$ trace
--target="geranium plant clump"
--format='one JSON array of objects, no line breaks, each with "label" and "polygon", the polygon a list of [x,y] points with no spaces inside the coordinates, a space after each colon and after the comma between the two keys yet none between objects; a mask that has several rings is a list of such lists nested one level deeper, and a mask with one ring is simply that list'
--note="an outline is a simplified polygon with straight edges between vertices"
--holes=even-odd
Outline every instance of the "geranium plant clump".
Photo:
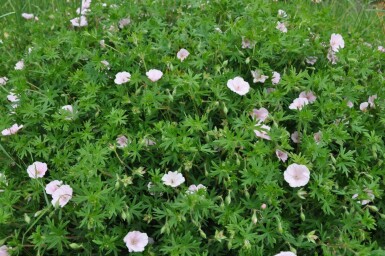
[{"label": "geranium plant clump", "polygon": [[0,68],[1,129],[0,152],[0,255],[273,255],[277,256],[312,255],[381,255],[385,254],[384,165],[384,51],[377,33],[341,25],[331,11],[331,4],[324,1],[199,1],[101,1],[81,0],[48,6],[42,1],[24,6],[1,17],[0,50],[3,62]]}]

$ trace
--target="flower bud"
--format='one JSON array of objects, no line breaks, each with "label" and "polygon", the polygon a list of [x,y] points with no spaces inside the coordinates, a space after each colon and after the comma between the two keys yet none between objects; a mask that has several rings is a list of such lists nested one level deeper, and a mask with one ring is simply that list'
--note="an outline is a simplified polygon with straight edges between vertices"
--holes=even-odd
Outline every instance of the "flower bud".
[{"label": "flower bud", "polygon": [[262,211],[263,210],[267,208],[267,206],[264,202],[261,206]]},{"label": "flower bud", "polygon": [[252,216],[252,222],[253,224],[257,224],[258,220],[255,209]]}]

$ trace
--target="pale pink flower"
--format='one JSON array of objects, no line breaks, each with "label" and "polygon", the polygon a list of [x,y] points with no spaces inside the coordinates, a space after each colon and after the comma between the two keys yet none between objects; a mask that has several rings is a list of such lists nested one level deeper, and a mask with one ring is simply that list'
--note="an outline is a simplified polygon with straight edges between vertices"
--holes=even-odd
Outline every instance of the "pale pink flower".
[{"label": "pale pink flower", "polygon": [[369,96],[368,101],[369,104],[371,108],[374,108],[375,107],[374,100],[377,99],[377,95],[371,95],[373,96]]},{"label": "pale pink flower", "polygon": [[298,98],[296,99],[289,105],[289,109],[298,110],[302,110],[303,107],[309,103],[308,99],[306,98]]},{"label": "pale pink flower", "polygon": [[316,56],[310,56],[306,58],[305,61],[306,63],[310,65],[314,65],[318,59]]},{"label": "pale pink flower", "polygon": [[83,27],[88,25],[88,23],[86,17],[82,15],[83,16],[77,17],[75,18],[70,20],[70,21],[72,25],[72,26],[77,27]]},{"label": "pale pink flower", "polygon": [[86,9],[90,8],[90,7],[92,0],[83,0],[81,5],[82,9]]},{"label": "pale pink flower", "polygon": [[116,141],[118,145],[118,146],[116,147],[121,148],[127,147],[127,146],[129,142],[129,140],[123,135],[119,135],[121,136],[117,137]]},{"label": "pale pink flower", "polygon": [[274,85],[279,83],[281,78],[281,77],[280,73],[274,71],[272,77],[272,84]]},{"label": "pale pink flower", "polygon": [[6,77],[0,77],[0,85],[6,85],[6,84],[8,80],[8,78]]},{"label": "pale pink flower", "polygon": [[190,185],[187,191],[187,193],[190,193],[191,194],[196,192],[201,189],[202,189],[206,190],[206,186],[205,186],[201,184],[197,185]]},{"label": "pale pink flower", "polygon": [[368,102],[364,102],[360,104],[360,110],[364,112],[368,110],[367,109],[369,105],[369,103]]},{"label": "pale pink flower", "polygon": [[24,13],[23,12],[21,16],[25,19],[30,20],[28,19],[33,19],[35,17],[34,14]]},{"label": "pale pink flower", "polygon": [[281,251],[281,252],[273,256],[295,256],[297,255],[292,252],[288,251]]},{"label": "pale pink flower", "polygon": [[250,86],[248,82],[244,81],[245,80],[241,77],[236,77],[233,79],[228,80],[227,85],[228,88],[232,91],[242,96],[248,93],[250,89]]},{"label": "pale pink flower", "polygon": [[88,12],[90,12],[90,9],[86,8],[82,8],[81,10],[81,8],[77,8],[76,13],[79,14],[83,15],[87,15]]},{"label": "pale pink flower", "polygon": [[13,69],[18,70],[23,70],[24,68],[24,60],[21,60],[19,61],[15,64],[15,68]]},{"label": "pale pink flower", "polygon": [[46,185],[45,190],[47,194],[52,195],[63,183],[63,182],[58,180],[54,180],[52,181]]},{"label": "pale pink flower", "polygon": [[262,125],[258,124],[255,126],[258,126],[260,130],[254,130],[254,131],[256,135],[256,136],[262,138],[262,139],[271,140],[270,136],[268,135],[268,131],[272,128],[266,125]]},{"label": "pale pink flower", "polygon": [[36,179],[37,178],[42,178],[45,174],[48,169],[47,166],[47,164],[42,162],[37,161],[32,164],[33,165],[28,166],[27,171],[28,174],[30,178]]},{"label": "pale pink flower", "polygon": [[102,60],[101,63],[102,64],[106,67],[104,68],[110,69],[110,63],[106,60]]},{"label": "pale pink flower", "polygon": [[123,240],[126,244],[127,248],[128,248],[129,252],[143,252],[149,241],[149,239],[148,234],[137,231],[131,231],[125,236]]},{"label": "pale pink flower", "polygon": [[51,200],[52,205],[56,207],[58,204],[60,207],[64,207],[69,201],[72,198],[73,194],[73,189],[68,185],[63,185],[56,189],[55,191],[52,195],[52,202]]},{"label": "pale pink flower", "polygon": [[285,23],[282,22],[282,23],[278,21],[277,24],[276,29],[277,29],[284,33],[287,33],[288,30],[287,29]]},{"label": "pale pink flower", "polygon": [[300,144],[300,134],[296,131],[291,134],[291,138],[293,142],[298,144],[299,142]]},{"label": "pale pink flower", "polygon": [[253,109],[253,112],[251,114],[252,118],[255,119],[260,120],[258,121],[264,122],[268,116],[269,114],[268,110],[264,108],[259,108],[261,109]]},{"label": "pale pink flower", "polygon": [[[356,201],[362,205],[365,205],[369,203],[373,200],[374,200],[375,197],[372,190],[367,189],[363,190],[366,192],[366,198],[369,198],[361,201]],[[358,194],[355,194],[351,197],[354,199],[356,199],[358,196]]]},{"label": "pale pink flower", "polygon": [[252,71],[251,72],[251,73],[253,77],[253,82],[256,83],[258,82],[263,83],[270,77],[263,75],[262,76],[262,71],[257,69],[258,70]]},{"label": "pale pink flower", "polygon": [[378,46],[378,51],[383,52],[385,52],[385,48],[382,46]]},{"label": "pale pink flower", "polygon": [[331,48],[329,48],[327,56],[327,58],[333,65],[337,63],[338,62],[338,58],[335,53]]},{"label": "pale pink flower", "polygon": [[7,99],[11,102],[18,102],[19,100],[18,96],[12,92],[10,92],[10,93],[7,97]]},{"label": "pale pink flower", "polygon": [[299,187],[304,186],[309,182],[310,178],[310,172],[308,168],[304,165],[292,164],[287,167],[287,168],[284,173],[284,178],[286,182],[288,182],[290,187]]},{"label": "pale pink flower", "polygon": [[321,140],[322,136],[322,135],[321,131],[318,132],[313,135],[314,141],[315,139],[316,144],[319,144]]},{"label": "pale pink flower", "polygon": [[317,97],[316,97],[312,91],[304,91],[300,93],[299,98],[305,98],[307,99],[309,103],[314,103]]},{"label": "pale pink flower", "polygon": [[9,135],[16,134],[22,127],[23,129],[23,125],[20,125],[20,127],[17,123],[15,124],[9,128],[3,130],[2,133],[3,136],[7,136]]},{"label": "pale pink flower", "polygon": [[331,36],[330,43],[331,48],[333,52],[338,52],[340,48],[341,49],[344,48],[344,41],[341,35],[339,34],[334,34],[334,32]]},{"label": "pale pink flower", "polygon": [[353,102],[352,101],[348,101],[347,104],[348,107],[351,108],[354,106]]},{"label": "pale pink flower", "polygon": [[252,49],[254,47],[255,43],[244,37],[242,37],[242,48],[245,49],[247,48]]},{"label": "pale pink flower", "polygon": [[278,16],[283,17],[283,18],[287,17],[287,13],[283,10],[279,9],[278,12]]},{"label": "pale pink flower", "polygon": [[131,23],[131,22],[130,18],[123,18],[125,19],[121,19],[119,22],[119,28],[123,29],[123,28]]},{"label": "pale pink flower", "polygon": [[169,171],[168,173],[163,175],[162,180],[164,184],[173,187],[177,187],[186,181],[182,174],[177,172],[178,171],[173,172]]},{"label": "pale pink flower", "polygon": [[8,247],[6,245],[2,245],[0,248],[0,256],[9,256],[10,254],[8,252]]},{"label": "pale pink flower", "polygon": [[177,57],[181,62],[185,60],[189,55],[190,53],[185,49],[183,48],[179,50],[177,54]]},{"label": "pale pink flower", "polygon": [[267,206],[264,202],[261,206],[261,209],[264,210],[268,207]]},{"label": "pale pink flower", "polygon": [[155,82],[159,80],[163,75],[163,72],[159,70],[155,69],[151,69],[147,72],[146,73],[147,77],[153,82]]},{"label": "pale pink flower", "polygon": [[129,82],[131,77],[131,74],[125,71],[121,72],[119,72],[116,74],[114,82],[119,85],[122,84]]},{"label": "pale pink flower", "polygon": [[280,161],[285,162],[286,162],[288,158],[288,154],[285,152],[278,149],[276,151],[276,155]]}]

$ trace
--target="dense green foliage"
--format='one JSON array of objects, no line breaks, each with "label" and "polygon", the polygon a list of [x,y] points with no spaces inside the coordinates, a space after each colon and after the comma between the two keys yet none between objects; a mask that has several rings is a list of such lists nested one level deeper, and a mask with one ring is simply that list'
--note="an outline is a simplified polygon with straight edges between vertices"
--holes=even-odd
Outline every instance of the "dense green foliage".
[{"label": "dense green foliage", "polygon": [[[123,239],[129,231],[136,230],[147,233],[155,242],[148,245],[142,255],[273,255],[282,251],[296,251],[296,255],[385,255],[385,250],[384,155],[385,96],[384,87],[384,53],[378,50],[380,28],[361,30],[340,23],[328,3],[317,4],[310,1],[223,0],[205,1],[110,1],[105,8],[100,1],[91,2],[91,10],[87,15],[88,27],[73,27],[69,20],[77,17],[76,11],[81,1],[59,4],[51,12],[34,4],[15,6],[15,12],[1,17],[0,76],[10,79],[0,89],[0,131],[16,123],[24,125],[16,134],[0,137],[0,244],[8,245],[10,255],[125,255],[128,251]],[[51,180],[60,180],[73,187],[73,198],[63,207],[54,207],[43,189]],[[291,163],[306,165],[311,173],[309,184],[300,188],[291,188],[282,174]],[[253,109],[262,107],[269,111],[270,140],[259,139],[254,133],[256,121],[249,116]],[[346,45],[336,53],[338,60],[334,65],[327,58],[329,42],[332,33],[342,34]],[[313,104],[306,105],[301,111],[289,109],[289,105],[303,91],[313,91],[317,98]],[[249,82],[251,89],[244,97],[234,93],[226,86],[228,80],[238,76]],[[48,163],[48,171],[42,179],[30,179],[26,168],[36,161]],[[175,188],[163,184],[162,176],[169,171],[177,171],[183,174],[186,182]],[[131,81],[121,85],[114,84],[115,74],[122,71],[131,72]],[[253,83],[251,72],[258,69],[271,78],[264,83]],[[163,70],[163,78],[152,83],[145,75],[149,69]],[[359,105],[373,95],[377,95],[375,106],[361,112]],[[18,107],[14,109],[7,98],[12,89],[19,98]],[[123,134],[130,140],[126,148],[117,147],[116,138]],[[188,186],[201,183],[208,189],[186,194]],[[287,162],[278,161],[276,149],[289,152]],[[175,56],[182,47],[191,54],[182,62]],[[31,12],[39,17],[39,21],[22,19],[21,12]],[[282,79],[278,84],[272,86],[271,75],[273,71],[280,72]],[[297,130],[301,135],[301,143],[293,143],[289,135]],[[65,105],[72,105],[75,113],[70,116],[60,108]],[[276,28],[278,21],[285,22],[288,30],[285,34]],[[242,47],[242,37],[256,44],[251,49]],[[14,66],[22,58],[26,64],[23,70],[15,70]],[[130,17],[130,25],[119,28],[119,20]],[[305,59],[315,55],[319,60],[310,66]],[[323,134],[318,144],[313,137],[319,130]],[[278,14],[279,8],[287,12],[287,17]],[[103,59],[110,63],[109,69],[102,64]],[[355,104],[351,109],[347,105],[348,100]],[[363,206],[359,200],[371,200]],[[150,139],[156,145],[147,145]]]}]

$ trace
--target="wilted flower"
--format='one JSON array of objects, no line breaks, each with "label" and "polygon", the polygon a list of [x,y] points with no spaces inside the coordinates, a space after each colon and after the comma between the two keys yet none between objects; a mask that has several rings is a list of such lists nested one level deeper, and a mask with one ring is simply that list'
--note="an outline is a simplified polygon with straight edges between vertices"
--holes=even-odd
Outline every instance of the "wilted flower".
[{"label": "wilted flower", "polygon": [[147,77],[153,82],[155,82],[159,80],[163,75],[162,71],[155,69],[151,69],[147,72],[146,73]]},{"label": "wilted flower", "polygon": [[278,16],[283,17],[283,18],[287,17],[287,13],[283,10],[279,9],[281,10],[278,10]]},{"label": "wilted flower", "polygon": [[35,17],[34,14],[24,13],[23,12],[21,16],[25,19],[30,20],[28,19],[33,19]]},{"label": "wilted flower", "polygon": [[296,131],[291,134],[291,138],[294,143],[300,143],[300,136],[298,132]]},{"label": "wilted flower", "polygon": [[37,178],[42,178],[45,174],[48,169],[46,163],[40,162],[36,161],[38,162],[35,162],[27,168],[27,172],[30,178],[36,179]]},{"label": "wilted flower", "polygon": [[338,61],[338,59],[334,51],[331,50],[331,47],[328,51],[327,58],[333,65],[337,63]]},{"label": "wilted flower", "polygon": [[334,34],[334,32],[331,36],[330,43],[331,48],[333,52],[338,52],[340,48],[341,49],[344,48],[344,41],[341,35],[339,34]]},{"label": "wilted flower", "polygon": [[288,158],[288,154],[285,152],[278,149],[276,150],[276,154],[279,160],[283,162],[287,162],[286,161]]},{"label": "wilted flower", "polygon": [[300,93],[299,98],[305,98],[307,99],[309,103],[311,103],[315,102],[316,98],[317,98],[312,91],[304,91]]},{"label": "wilted flower", "polygon": [[125,236],[123,240],[126,244],[127,248],[128,248],[129,252],[143,252],[145,248],[149,241],[148,235],[145,233],[144,233],[137,231],[131,231]]},{"label": "wilted flower", "polygon": [[284,177],[285,181],[289,183],[289,186],[294,187],[299,187],[304,186],[309,182],[310,178],[310,172],[308,168],[304,165],[292,164],[287,167],[287,168],[284,173]]},{"label": "wilted flower", "polygon": [[169,171],[168,173],[163,175],[162,180],[164,184],[172,187],[176,187],[180,185],[185,182],[185,179],[182,174],[177,172],[178,171],[173,172]]},{"label": "wilted flower", "polygon": [[360,110],[364,112],[368,110],[367,109],[369,105],[369,103],[368,102],[364,102],[360,104]]},{"label": "wilted flower", "polygon": [[316,143],[319,144],[321,140],[322,134],[320,130],[319,132],[315,133],[313,137]]},{"label": "wilted flower", "polygon": [[13,69],[18,70],[23,70],[24,68],[24,60],[21,60],[19,61],[15,64],[15,68]]},{"label": "wilted flower", "polygon": [[116,141],[118,145],[118,148],[123,148],[127,146],[129,142],[127,138],[128,137],[123,136],[125,135],[119,135],[121,136],[117,137]]},{"label": "wilted flower", "polygon": [[310,65],[314,65],[318,59],[316,56],[310,56],[306,58],[305,61],[306,63]]},{"label": "wilted flower", "polygon": [[114,79],[115,84],[119,84],[118,85],[126,83],[130,81],[131,75],[130,73],[124,71],[122,72],[118,72],[115,77],[115,81]]},{"label": "wilted flower", "polygon": [[185,49],[183,48],[179,50],[177,54],[177,57],[181,62],[185,60],[189,55],[190,53]]},{"label": "wilted flower", "polygon": [[[365,205],[371,202],[375,197],[372,190],[366,189],[365,190],[367,198],[368,198],[370,199],[366,199],[361,201],[356,201],[362,205]],[[356,199],[358,196],[358,194],[355,194],[351,197],[354,199]]]},{"label": "wilted flower", "polygon": [[255,83],[259,82],[264,83],[267,78],[269,78],[268,76],[262,75],[262,71],[257,69],[258,70],[252,71],[251,72],[251,73],[253,77],[253,82]]},{"label": "wilted flower", "polygon": [[5,245],[2,245],[0,248],[0,256],[9,256],[8,249],[9,248]]},{"label": "wilted flower", "polygon": [[125,19],[121,19],[119,22],[119,28],[123,29],[123,28],[131,23],[131,22],[130,18],[123,18]]},{"label": "wilted flower", "polygon": [[272,77],[272,84],[274,85],[279,83],[281,78],[281,77],[280,73],[274,71]]},{"label": "wilted flower", "polygon": [[102,48],[105,48],[106,47],[105,42],[105,40],[100,40],[99,43]]},{"label": "wilted flower", "polygon": [[106,67],[104,68],[110,69],[110,63],[106,60],[102,60],[101,63]]},{"label": "wilted flower", "polygon": [[53,180],[55,181],[52,181],[46,185],[45,190],[47,194],[52,195],[63,183],[64,182],[57,180]]},{"label": "wilted flower", "polygon": [[198,185],[190,185],[187,191],[187,193],[191,193],[190,194],[194,193],[199,190],[202,189],[206,190],[206,187],[204,185],[200,184]]},{"label": "wilted flower", "polygon": [[288,30],[287,29],[285,23],[282,22],[282,23],[278,21],[277,24],[276,29],[277,29],[284,33],[287,33]]},{"label": "wilted flower", "polygon": [[303,107],[309,103],[308,99],[307,98],[303,98],[299,97],[301,98],[297,98],[289,105],[289,109],[298,110],[302,110]]},{"label": "wilted flower", "polygon": [[245,80],[241,77],[236,77],[233,79],[228,80],[227,85],[228,88],[232,91],[242,96],[248,93],[250,89],[250,86],[248,82],[244,81]]},{"label": "wilted flower", "polygon": [[72,26],[77,27],[83,27],[88,25],[88,23],[86,17],[82,15],[83,16],[77,17],[75,18],[70,20],[70,21],[72,24]]},{"label": "wilted flower", "polygon": [[256,42],[252,42],[248,39],[244,37],[242,37],[242,48],[244,49],[248,48],[251,49],[254,47],[255,43]]},{"label": "wilted flower", "polygon": [[263,139],[270,140],[271,140],[271,139],[267,132],[268,131],[272,128],[268,127],[270,126],[264,125],[257,124],[256,126],[260,126],[258,127],[262,130],[254,130],[255,133],[257,137],[259,137]]},{"label": "wilted flower", "polygon": [[151,146],[156,145],[156,142],[153,140],[147,138],[145,139],[144,140],[144,144],[147,146]]},{"label": "wilted flower", "polygon": [[275,91],[277,89],[273,88],[269,87],[270,88],[266,88],[266,93],[269,94]]},{"label": "wilted flower", "polygon": [[73,193],[73,189],[68,185],[63,185],[56,189],[55,191],[52,195],[52,199],[51,203],[55,206],[59,205],[60,207],[64,207],[69,201],[72,197]]},{"label": "wilted flower", "polygon": [[368,101],[369,104],[371,108],[374,108],[375,107],[374,100],[377,99],[377,95],[371,95],[373,96],[369,96]]},{"label": "wilted flower", "polygon": [[61,109],[65,111],[66,112],[68,112],[65,114],[69,115],[67,114],[72,115],[70,116],[65,117],[66,120],[71,120],[72,118],[71,116],[73,115],[73,109],[72,105],[65,105],[64,107],[63,105]]},{"label": "wilted flower", "polygon": [[9,128],[3,130],[2,133],[3,136],[7,136],[9,135],[16,134],[18,131],[19,130],[24,127],[22,126],[24,125],[20,125],[20,127],[17,123],[15,124]]},{"label": "wilted flower", "polygon": [[[288,251],[281,251],[281,252],[273,256],[295,256],[297,255],[292,252]],[[319,1],[321,0],[317,0]],[[314,0],[313,1],[314,3]]]},{"label": "wilted flower", "polygon": [[0,85],[6,85],[6,84],[8,80],[8,78],[6,77],[0,77]]}]

